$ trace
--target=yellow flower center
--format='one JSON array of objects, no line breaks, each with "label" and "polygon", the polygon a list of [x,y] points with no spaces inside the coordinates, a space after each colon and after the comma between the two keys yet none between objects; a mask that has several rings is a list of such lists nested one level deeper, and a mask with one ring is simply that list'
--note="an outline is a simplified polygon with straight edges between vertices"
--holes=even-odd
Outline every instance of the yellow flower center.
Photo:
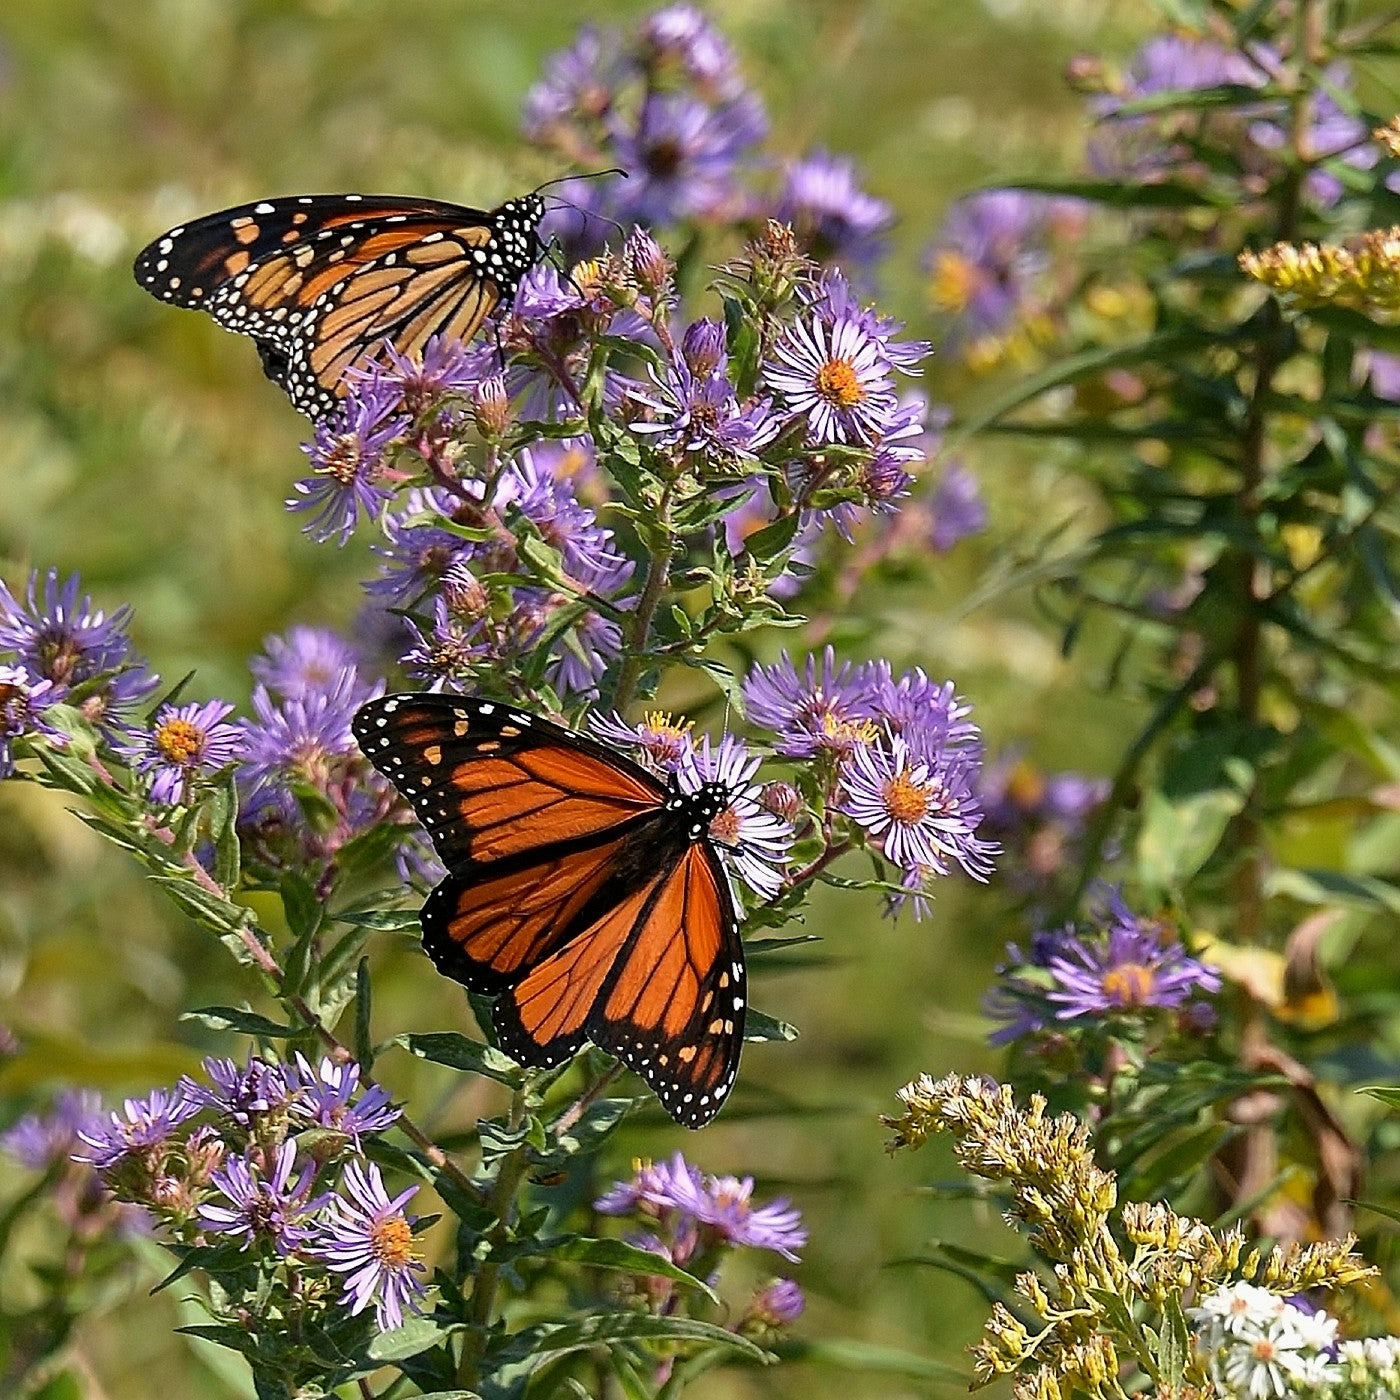
[{"label": "yellow flower center", "polygon": [[980,278],[975,264],[961,253],[947,250],[939,253],[934,263],[928,289],[929,299],[935,309],[957,315],[965,310],[977,288]]},{"label": "yellow flower center", "polygon": [[1045,779],[1031,764],[1021,760],[1011,770],[1007,777],[1006,794],[1017,807],[1028,809],[1038,806],[1045,794]]},{"label": "yellow flower center", "polygon": [[1274,1342],[1267,1338],[1259,1338],[1254,1343],[1252,1349],[1254,1354],[1258,1360],[1266,1364],[1274,1361],[1276,1354],[1276,1347]]},{"label": "yellow flower center", "polygon": [[839,358],[826,361],[818,371],[814,381],[816,390],[822,397],[835,406],[843,408],[850,408],[860,403],[866,396],[853,367],[848,360]]},{"label": "yellow flower center", "polygon": [[820,727],[828,748],[846,751],[874,741],[879,733],[878,727],[872,720],[854,720],[841,718],[827,711],[820,716]]},{"label": "yellow flower center", "polygon": [[1125,963],[1107,972],[1103,979],[1103,990],[1115,1004],[1123,1006],[1138,1006],[1145,1005],[1153,990],[1155,979],[1151,968],[1140,964]]},{"label": "yellow flower center", "polygon": [[156,747],[167,761],[182,766],[189,766],[197,760],[203,748],[204,734],[194,723],[182,718],[173,718],[165,721],[157,728],[154,738]]},{"label": "yellow flower center", "polygon": [[327,454],[320,470],[322,474],[330,477],[343,486],[348,486],[356,480],[361,461],[360,443],[353,434],[344,434],[338,438]]},{"label": "yellow flower center", "polygon": [[372,1249],[380,1262],[389,1267],[402,1268],[418,1258],[412,1244],[413,1236],[408,1222],[399,1214],[372,1223],[370,1230],[370,1240]]},{"label": "yellow flower center", "polygon": [[906,773],[900,772],[885,783],[883,791],[886,808],[893,819],[898,822],[912,825],[920,822],[929,810],[929,794],[925,787],[915,782]]}]

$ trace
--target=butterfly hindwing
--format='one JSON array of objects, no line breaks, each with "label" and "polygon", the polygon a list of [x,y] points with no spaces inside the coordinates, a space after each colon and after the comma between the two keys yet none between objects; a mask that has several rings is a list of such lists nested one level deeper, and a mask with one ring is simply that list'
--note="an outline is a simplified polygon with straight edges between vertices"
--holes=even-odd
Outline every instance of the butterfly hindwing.
[{"label": "butterfly hindwing", "polygon": [[317,418],[332,410],[345,390],[347,370],[367,368],[388,341],[403,355],[420,355],[429,336],[468,341],[497,304],[510,297],[537,254],[536,229],[544,207],[531,195],[488,212],[432,200],[370,195],[305,195],[233,207],[167,232],[142,251],[133,266],[137,282],[163,301],[208,312],[222,326],[255,339],[267,374],[283,386],[296,407]]}]

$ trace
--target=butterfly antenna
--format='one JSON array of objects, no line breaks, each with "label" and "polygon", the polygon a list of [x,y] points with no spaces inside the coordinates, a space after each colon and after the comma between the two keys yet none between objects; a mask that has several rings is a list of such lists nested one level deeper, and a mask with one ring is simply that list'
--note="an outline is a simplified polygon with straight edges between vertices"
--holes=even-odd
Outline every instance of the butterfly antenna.
[{"label": "butterfly antenna", "polygon": [[619,167],[612,167],[599,171],[582,173],[554,178],[543,183],[532,192],[538,194],[552,186],[572,180],[603,178],[612,175],[617,175],[628,179],[627,171]]}]

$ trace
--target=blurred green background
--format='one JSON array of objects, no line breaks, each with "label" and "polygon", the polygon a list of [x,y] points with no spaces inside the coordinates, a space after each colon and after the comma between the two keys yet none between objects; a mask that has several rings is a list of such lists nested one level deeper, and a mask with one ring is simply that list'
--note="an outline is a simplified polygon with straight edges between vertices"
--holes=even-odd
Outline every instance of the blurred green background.
[{"label": "blurred green background", "polygon": [[[249,344],[145,297],[128,274],[131,257],[154,234],[197,213],[268,195],[344,189],[420,193],[486,207],[557,172],[517,138],[519,106],[546,53],[567,43],[582,20],[628,23],[651,6],[571,0],[45,0],[0,6],[0,575],[14,588],[33,565],[79,571],[101,605],[134,604],[136,643],[168,681],[197,668],[190,695],[247,700],[246,660],[266,635],[297,621],[343,625],[355,613],[369,562],[362,542],[342,551],[310,545],[281,508],[308,428],[264,378]],[[659,1155],[680,1146],[711,1170],[756,1174],[762,1194],[789,1190],[806,1213],[813,1238],[797,1276],[812,1301],[798,1333],[901,1346],[963,1368],[986,1307],[969,1286],[906,1259],[935,1237],[1015,1250],[988,1207],[937,1202],[919,1184],[954,1174],[945,1155],[886,1158],[876,1117],[914,1073],[996,1068],[977,1008],[1003,941],[1017,934],[1002,894],[948,881],[928,922],[888,924],[864,896],[830,894],[811,914],[817,954],[758,969],[757,1005],[800,1026],[798,1045],[749,1047],[736,1103],[701,1137],[667,1125],[632,1129],[613,1148],[620,1175],[631,1151]],[[918,255],[948,202],[994,179],[1075,169],[1085,137],[1081,103],[1061,82],[1066,59],[1086,49],[1123,57],[1155,20],[1149,5],[1092,0],[737,0],[712,6],[771,110],[776,150],[794,154],[816,143],[856,157],[870,189],[896,206],[900,221],[881,283],[882,305],[928,334]],[[27,1096],[64,1082],[139,1092],[234,1046],[177,1019],[184,1008],[257,997],[255,985],[56,801],[20,783],[0,786],[0,1018],[19,1034],[25,1053],[0,1068],[0,1099],[17,1112]],[[1097,696],[1059,656],[1058,637],[1023,594],[971,611],[962,602],[1007,549],[1087,506],[1050,448],[991,448],[973,457],[992,504],[993,528],[913,583],[861,590],[867,649],[957,680],[995,750],[1022,739],[1043,764],[1104,772],[1133,722],[1124,702]],[[233,1365],[173,1334],[180,1290],[147,1298],[160,1266],[157,1256],[125,1295],[96,1299],[75,1340],[76,1366],[94,1400],[135,1400],[154,1391],[198,1399],[242,1394]],[[460,990],[436,978],[408,938],[376,944],[376,1033],[456,1027],[467,1019]],[[792,1368],[774,1372],[719,1371],[694,1387],[697,1397],[958,1395],[962,1388],[900,1375]],[[431,1124],[447,1085],[430,1067],[388,1055],[381,1073]],[[936,360],[926,383],[932,398],[964,405],[983,389]],[[781,1121],[743,1112],[771,1100],[804,1108]],[[0,1202],[14,1197],[22,1178],[0,1163]],[[462,1123],[484,1106],[457,1098],[444,1121]],[[27,1248],[42,1251],[43,1223],[27,1224]],[[15,1273],[0,1285],[21,1295],[30,1281]]]}]

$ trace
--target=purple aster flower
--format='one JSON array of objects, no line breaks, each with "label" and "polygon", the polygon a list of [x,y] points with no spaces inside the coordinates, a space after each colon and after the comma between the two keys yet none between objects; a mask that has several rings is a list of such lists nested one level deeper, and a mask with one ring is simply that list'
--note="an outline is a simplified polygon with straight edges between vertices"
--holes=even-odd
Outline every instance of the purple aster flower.
[{"label": "purple aster flower", "polygon": [[179,706],[166,704],[159,709],[149,730],[119,747],[135,772],[147,778],[152,801],[162,804],[187,803],[198,778],[214,773],[241,757],[243,750],[243,729],[226,721],[234,706],[224,701],[216,700]]},{"label": "purple aster flower", "polygon": [[645,97],[634,126],[612,119],[613,157],[631,178],[611,183],[607,192],[615,204],[617,217],[624,223],[634,222],[649,226],[673,223],[692,217],[720,216],[740,199],[735,180],[738,161],[764,137],[768,125],[758,98],[746,92],[734,102],[715,107],[681,91],[656,92]]},{"label": "purple aster flower", "polygon": [[961,540],[985,530],[988,518],[988,508],[975,475],[959,461],[949,461],[928,500],[928,508],[931,519],[928,539],[936,552],[945,553]]},{"label": "purple aster flower", "polygon": [[297,1087],[284,1067],[251,1055],[241,1068],[231,1058],[207,1057],[203,1062],[203,1068],[211,1083],[205,1086],[187,1078],[180,1082],[188,1097],[248,1132],[260,1122],[284,1113]]},{"label": "purple aster flower", "polygon": [[651,421],[633,423],[634,433],[651,436],[662,446],[689,452],[704,453],[727,462],[750,459],[776,436],[782,424],[771,412],[771,400],[763,398],[741,405],[727,376],[719,370],[697,376],[683,357],[670,361],[662,378],[651,364],[647,368],[656,392],[633,396],[655,412]]},{"label": "purple aster flower", "polygon": [[0,664],[0,778],[9,777],[14,771],[13,740],[24,736],[41,735],[61,744],[64,736],[46,726],[41,717],[44,710],[59,697],[54,683],[48,680],[37,680],[23,668]]},{"label": "purple aster flower", "polygon": [[1003,189],[984,191],[957,201],[949,210],[940,231],[926,255],[925,265],[930,274],[930,296],[936,308],[954,317],[957,335],[969,338],[1000,335],[1011,327],[1031,304],[1037,281],[1048,267],[1047,230],[1054,203],[1047,197],[1028,192]]},{"label": "purple aster flower", "polygon": [[875,838],[888,860],[906,870],[925,870],[944,875],[952,860],[975,879],[985,880],[991,871],[991,858],[999,848],[975,835],[983,816],[970,782],[976,767],[970,756],[952,751],[930,761],[916,755],[902,735],[890,734],[885,742],[856,748],[842,771],[844,794],[838,807]]},{"label": "purple aster flower", "polygon": [[630,1180],[615,1182],[611,1189],[595,1202],[595,1209],[604,1214],[621,1215],[635,1212],[657,1218],[664,1213],[683,1209],[682,1203],[704,1188],[702,1174],[677,1151],[670,1162],[655,1162],[645,1159],[633,1159],[633,1176]]},{"label": "purple aster flower", "polygon": [[361,381],[377,377],[382,385],[393,389],[405,413],[416,419],[448,397],[469,395],[479,382],[491,375],[497,362],[496,346],[485,341],[469,345],[434,334],[425,343],[420,357],[405,355],[390,342],[386,342],[380,363],[371,372],[355,371]]},{"label": "purple aster flower", "polygon": [[546,675],[560,696],[596,696],[599,682],[612,664],[623,654],[623,638],[621,628],[615,621],[587,608],[576,621],[553,641]]},{"label": "purple aster flower", "polygon": [[612,531],[598,525],[594,512],[578,501],[572,483],[555,475],[550,456],[524,447],[502,473],[493,503],[499,508],[516,508],[534,525],[546,542],[559,551],[566,573],[597,593],[611,594],[627,582],[633,571],[633,563],[617,551]]},{"label": "purple aster flower", "polygon": [[727,804],[709,823],[709,837],[747,885],[765,899],[773,898],[781,888],[793,835],[791,825],[762,804],[763,789],[752,780],[762,760],[750,755],[744,742],[727,734],[713,748],[708,735],[681,755],[675,779],[682,792],[693,794],[707,788]]},{"label": "purple aster flower", "polygon": [[781,396],[792,419],[805,419],[808,441],[815,444],[849,443],[872,445],[891,427],[898,407],[890,376],[890,361],[882,351],[881,342],[854,319],[842,319],[830,324],[820,315],[794,321],[772,347],[772,359],[763,366],[767,384]]},{"label": "purple aster flower", "polygon": [[84,1152],[74,1154],[76,1160],[89,1162],[100,1170],[109,1170],[128,1157],[143,1152],[168,1140],[178,1127],[201,1111],[202,1104],[189,1096],[183,1084],[178,1084],[172,1089],[155,1089],[144,1099],[125,1099],[121,1112],[111,1111],[106,1122],[99,1120],[78,1129],[77,1136],[85,1146]]},{"label": "purple aster flower", "polygon": [[1096,936],[1064,939],[1045,964],[1053,983],[1047,995],[1061,1020],[1148,1007],[1179,1007],[1198,992],[1217,992],[1222,984],[1219,974],[1190,956],[1168,928],[1158,921],[1134,916],[1124,903],[1120,891],[1110,891],[1108,909],[1098,914]]},{"label": "purple aster flower", "polygon": [[[856,323],[877,345],[880,356],[901,372],[912,375],[920,373],[922,362],[932,351],[931,343],[920,340],[905,341],[899,338],[905,329],[904,322],[880,313],[874,306],[864,305],[844,274],[837,268],[825,269],[811,292],[802,294],[810,306],[830,327],[848,321]],[[922,436],[927,430],[924,420],[927,405],[921,395],[902,400],[902,406],[906,411],[917,405],[917,411],[896,417],[880,441],[887,445],[895,435]],[[934,416],[940,429],[947,422],[948,410],[944,409]]]},{"label": "purple aster flower", "polygon": [[405,1306],[419,1312],[418,1300],[426,1291],[425,1266],[414,1247],[413,1218],[405,1214],[403,1207],[419,1188],[414,1184],[392,1198],[388,1197],[378,1165],[350,1161],[341,1182],[350,1197],[331,1196],[313,1252],[334,1271],[347,1275],[342,1299],[351,1304],[351,1314],[359,1314],[373,1301],[380,1330],[388,1330],[402,1326]]},{"label": "purple aster flower", "polygon": [[48,1113],[26,1115],[0,1135],[0,1148],[30,1170],[45,1171],[58,1164],[67,1162],[79,1147],[81,1131],[102,1132],[104,1128],[101,1097],[96,1091],[66,1089],[58,1092]]},{"label": "purple aster flower", "polygon": [[742,88],[734,52],[725,38],[697,7],[686,4],[672,4],[652,13],[644,22],[638,35],[644,60],[649,64],[677,67],[712,99],[734,99],[740,95]]},{"label": "purple aster flower", "polygon": [[295,1071],[288,1073],[297,1090],[292,1106],[293,1115],[351,1138],[358,1151],[362,1135],[382,1132],[399,1119],[402,1110],[390,1104],[390,1095],[382,1086],[373,1085],[364,1090],[357,1102],[351,1102],[360,1088],[361,1067],[355,1062],[339,1063],[325,1057],[315,1067],[298,1052]]},{"label": "purple aster flower", "polygon": [[677,1207],[705,1226],[719,1240],[731,1244],[772,1250],[795,1262],[798,1258],[795,1251],[806,1244],[808,1236],[801,1222],[801,1213],[785,1198],[778,1198],[767,1205],[756,1207],[751,1200],[754,1182],[752,1178],[714,1177],[706,1175],[698,1186],[692,1177],[675,1180],[673,1184]]},{"label": "purple aster flower", "polygon": [[339,408],[317,423],[312,442],[304,445],[315,474],[293,484],[296,495],[285,503],[289,511],[315,511],[304,532],[320,543],[336,538],[342,547],[352,534],[361,515],[370,520],[377,519],[394,494],[393,486],[385,483],[384,448],[410,426],[410,419],[396,412],[401,391],[377,373],[354,384]]},{"label": "purple aster flower", "polygon": [[932,761],[952,750],[980,751],[980,730],[967,718],[972,708],[957,696],[952,682],[935,683],[920,667],[905,673],[895,682],[887,662],[878,662],[874,668],[878,689],[874,705],[875,714],[889,732],[903,737],[912,753]]},{"label": "purple aster flower", "polygon": [[883,235],[893,223],[893,207],[858,187],[854,161],[818,150],[788,165],[776,218],[793,226],[809,253],[819,261],[841,261],[860,266],[872,263],[884,252]]},{"label": "purple aster flower", "polygon": [[822,752],[841,758],[878,736],[875,720],[881,692],[881,673],[869,665],[836,664],[834,649],[826,647],[819,662],[810,654],[800,675],[785,650],[776,664],[755,666],[743,684],[748,719],[776,734],[775,752],[790,757],[810,758]]},{"label": "purple aster flower", "polygon": [[124,605],[111,614],[93,608],[90,596],[79,596],[80,578],[75,573],[60,584],[58,570],[52,567],[42,578],[37,570],[30,574],[24,603],[0,582],[0,651],[10,650],[33,681],[49,681],[53,687],[52,700],[61,700],[69,690],[131,664],[131,647],[126,632],[131,616],[131,608]]},{"label": "purple aster flower", "polygon": [[643,765],[659,773],[674,773],[683,756],[693,748],[692,721],[675,719],[667,712],[653,711],[644,715],[641,721],[630,726],[615,711],[609,717],[594,713],[588,717],[589,727],[596,736],[612,744],[630,746],[638,750],[637,756]]},{"label": "purple aster flower", "polygon": [[385,559],[379,577],[364,583],[365,591],[395,606],[410,606],[434,589],[454,562],[472,556],[477,547],[436,522],[452,519],[452,508],[445,495],[434,489],[414,488],[408,492],[402,510],[385,512],[383,526],[388,545],[372,545],[371,550]]},{"label": "purple aster flower", "polygon": [[196,1214],[205,1231],[242,1238],[249,1247],[262,1239],[270,1240],[279,1255],[289,1255],[312,1239],[315,1213],[326,1201],[326,1196],[311,1198],[316,1169],[314,1162],[305,1162],[299,1172],[295,1172],[296,1143],[289,1138],[278,1147],[270,1172],[258,1155],[229,1155],[210,1181],[223,1198],[202,1201]]},{"label": "purple aster flower", "polygon": [[805,1297],[799,1285],[791,1279],[775,1278],[758,1291],[749,1304],[744,1321],[764,1331],[776,1330],[796,1320],[805,1311]]},{"label": "purple aster flower", "polygon": [[254,688],[252,702],[255,718],[242,721],[246,761],[239,775],[249,793],[265,785],[292,782],[310,783],[324,790],[345,758],[359,754],[350,726],[355,711],[362,702],[383,692],[382,681],[366,695],[357,676],[343,673],[327,690],[277,700],[261,685]]},{"label": "purple aster flower", "polygon": [[357,653],[350,643],[329,629],[295,625],[284,635],[271,635],[264,639],[262,654],[253,658],[249,664],[253,677],[266,689],[282,698],[303,698],[312,693],[332,690],[342,683],[342,677],[352,677],[351,686],[362,686],[367,699],[372,686],[359,678]]},{"label": "purple aster flower", "polygon": [[544,78],[530,89],[524,104],[523,131],[531,141],[547,141],[573,122],[599,120],[611,109],[618,84],[629,75],[629,66],[623,61],[618,35],[612,30],[601,30],[586,24],[579,32],[572,46],[553,55],[545,63]]},{"label": "purple aster flower", "polygon": [[492,655],[494,648],[483,617],[465,619],[455,612],[446,596],[441,595],[433,599],[430,628],[410,619],[409,626],[418,641],[402,656],[402,665],[411,676],[430,683],[434,689],[443,684],[459,686],[474,676],[478,664]]}]

